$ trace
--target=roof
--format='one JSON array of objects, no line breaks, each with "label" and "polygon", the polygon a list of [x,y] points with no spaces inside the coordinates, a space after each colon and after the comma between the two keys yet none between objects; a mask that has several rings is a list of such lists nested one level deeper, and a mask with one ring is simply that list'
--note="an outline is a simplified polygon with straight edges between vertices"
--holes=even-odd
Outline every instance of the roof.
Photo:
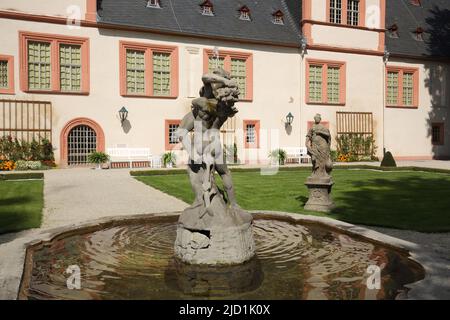
[{"label": "roof", "polygon": [[[421,6],[412,5],[410,0],[387,0],[386,28],[390,28],[392,25],[396,24],[398,28],[398,38],[393,38],[389,36],[389,32],[387,32],[386,43],[387,50],[392,54],[416,56],[450,57],[450,0],[420,0]],[[414,31],[418,28],[423,28],[423,41],[416,40],[414,36]]]},{"label": "roof", "polygon": [[[188,35],[206,36],[225,39],[276,44],[299,47],[301,10],[301,1],[297,0],[209,0],[213,4],[214,16],[202,15],[200,5],[205,1],[199,0],[160,0],[161,8],[147,8],[147,0],[98,0],[98,22],[103,23],[143,28],[152,31],[176,33]],[[239,20],[239,9],[245,5],[250,9],[251,21]],[[280,9],[284,15],[284,25],[279,25],[272,23],[272,14]]]}]

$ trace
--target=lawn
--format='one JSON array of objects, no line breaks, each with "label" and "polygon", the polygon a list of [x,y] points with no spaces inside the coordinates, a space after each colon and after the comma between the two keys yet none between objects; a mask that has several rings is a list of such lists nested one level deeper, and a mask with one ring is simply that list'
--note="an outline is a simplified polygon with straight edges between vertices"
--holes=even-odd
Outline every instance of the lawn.
[{"label": "lawn", "polygon": [[13,232],[37,227],[41,226],[43,203],[43,180],[23,180],[21,181],[0,181],[0,234],[8,232]]},{"label": "lawn", "polygon": [[[355,224],[361,224],[427,232],[443,232],[450,231],[450,174],[423,172],[383,172],[371,170],[357,170],[337,169],[332,172],[335,183],[332,194],[337,208],[328,214],[304,211],[303,207],[307,200],[308,192],[304,183],[310,172],[303,170],[287,172],[280,172],[276,175],[270,176],[263,176],[258,172],[234,172],[233,177],[239,205],[248,210],[271,210],[325,216]],[[189,203],[193,202],[193,193],[186,173],[160,176],[144,176],[135,178],[144,183]]]}]

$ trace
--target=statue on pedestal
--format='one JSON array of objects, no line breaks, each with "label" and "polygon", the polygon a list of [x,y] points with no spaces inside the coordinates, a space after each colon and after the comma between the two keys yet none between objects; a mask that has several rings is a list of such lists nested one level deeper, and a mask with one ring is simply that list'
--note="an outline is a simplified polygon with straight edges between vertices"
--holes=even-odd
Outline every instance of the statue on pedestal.
[{"label": "statue on pedestal", "polygon": [[[237,205],[231,174],[224,160],[223,149],[220,139],[220,127],[238,112],[234,105],[239,100],[239,92],[236,81],[231,79],[230,74],[222,69],[218,68],[211,73],[203,75],[202,80],[204,85],[200,91],[200,97],[193,100],[191,110],[183,119],[177,132],[179,139],[190,156],[188,167],[188,173],[195,196],[194,203],[181,214],[178,225],[175,246],[175,256],[184,262],[195,264],[214,265],[237,264],[245,262],[254,256],[254,244],[252,232],[252,216]],[[218,188],[214,176],[216,171],[222,177],[224,192]],[[189,133],[193,132],[193,140]]]},{"label": "statue on pedestal", "polygon": [[331,139],[330,130],[321,124],[321,118],[320,114],[316,114],[313,125],[309,131],[306,138],[306,146],[312,162],[312,174],[308,178],[306,184],[309,190],[309,199],[305,206],[305,210],[328,212],[334,208],[334,204],[331,198],[331,190],[334,183],[330,174],[332,170],[332,163],[330,155]]}]

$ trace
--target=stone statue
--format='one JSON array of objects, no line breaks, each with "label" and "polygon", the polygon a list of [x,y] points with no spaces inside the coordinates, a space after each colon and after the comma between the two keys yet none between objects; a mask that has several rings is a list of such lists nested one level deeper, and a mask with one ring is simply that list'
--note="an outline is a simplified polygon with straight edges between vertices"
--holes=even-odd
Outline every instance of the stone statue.
[{"label": "stone statue", "polygon": [[321,114],[316,114],[314,118],[314,124],[307,134],[306,141],[306,145],[308,153],[311,157],[313,167],[312,170],[313,171],[312,176],[317,177],[328,177],[332,169],[332,164],[330,156],[331,138],[330,131],[326,127],[321,124]]},{"label": "stone statue", "polygon": [[331,139],[331,135],[329,130],[321,124],[321,117],[318,113],[314,118],[315,123],[309,131],[306,138],[306,146],[312,161],[312,173],[310,177],[308,177],[306,184],[309,190],[309,198],[304,210],[327,212],[331,211],[335,207],[331,197],[331,190],[334,183],[330,174],[332,170],[332,163],[330,155]]},{"label": "stone statue", "polygon": [[[250,259],[254,254],[254,245],[252,233],[252,216],[240,208],[237,203],[230,172],[224,160],[223,148],[220,139],[220,127],[238,112],[234,105],[238,101],[239,93],[236,81],[231,79],[230,74],[222,69],[217,69],[210,73],[202,76],[203,86],[200,91],[200,97],[193,100],[191,110],[183,119],[177,132],[179,139],[189,154],[188,173],[195,196],[194,203],[181,214],[177,230],[177,237],[175,245],[175,256],[185,262],[192,264],[218,265],[223,264],[238,264]],[[216,171],[221,176],[224,188],[223,192],[217,187],[214,175]],[[188,134],[193,131],[193,138]],[[226,201],[222,194],[226,194]]]}]

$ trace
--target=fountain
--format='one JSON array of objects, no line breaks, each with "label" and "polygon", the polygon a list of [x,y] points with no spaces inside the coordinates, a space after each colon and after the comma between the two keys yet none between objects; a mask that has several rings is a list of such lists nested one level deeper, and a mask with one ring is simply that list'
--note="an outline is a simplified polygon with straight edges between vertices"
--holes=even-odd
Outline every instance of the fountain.
[{"label": "fountain", "polygon": [[[188,173],[195,196],[194,203],[180,214],[148,215],[105,219],[74,228],[56,231],[44,239],[34,241],[27,248],[24,270],[18,298],[23,299],[198,299],[213,298],[236,299],[392,299],[408,291],[406,285],[424,278],[423,268],[409,257],[407,252],[366,236],[367,230],[328,219],[293,214],[272,212],[246,212],[237,204],[230,172],[224,162],[219,135],[220,128],[226,120],[238,113],[234,106],[239,94],[236,84],[224,70],[219,69],[203,77],[204,86],[201,91],[201,97],[193,101],[191,111],[183,119],[177,134],[190,155]],[[330,209],[332,203],[329,197],[332,181],[328,174],[328,161],[321,146],[328,147],[327,132],[320,125],[320,118],[316,116],[316,124],[308,136],[308,149],[313,157],[313,175],[308,181],[311,192],[310,201],[311,209]],[[80,270],[80,287],[74,290],[68,286],[69,270]],[[371,270],[378,270],[378,285],[371,286]],[[220,190],[216,183],[215,171],[221,176],[225,190]],[[194,129],[194,142],[189,134]]]}]

